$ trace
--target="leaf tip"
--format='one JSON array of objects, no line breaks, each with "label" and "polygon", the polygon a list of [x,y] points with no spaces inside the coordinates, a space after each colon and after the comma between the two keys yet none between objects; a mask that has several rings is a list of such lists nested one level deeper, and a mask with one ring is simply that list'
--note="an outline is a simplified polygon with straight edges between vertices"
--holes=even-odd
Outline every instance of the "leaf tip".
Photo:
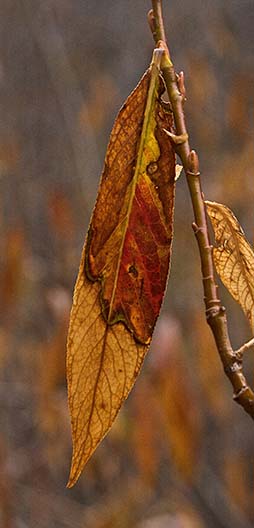
[{"label": "leaf tip", "polygon": [[66,487],[67,489],[71,489],[75,484],[76,481],[73,481],[70,477],[66,485]]},{"label": "leaf tip", "polygon": [[79,478],[81,474],[83,467],[80,468],[73,460],[72,461],[69,477],[68,481],[66,485],[66,488],[70,489],[71,488],[75,485]]}]

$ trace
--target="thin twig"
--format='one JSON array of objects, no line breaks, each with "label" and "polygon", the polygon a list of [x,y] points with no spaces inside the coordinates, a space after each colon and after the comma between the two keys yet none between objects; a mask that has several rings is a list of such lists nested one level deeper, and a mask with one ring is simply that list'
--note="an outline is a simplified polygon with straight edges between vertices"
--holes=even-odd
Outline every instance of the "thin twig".
[{"label": "thin twig", "polygon": [[236,349],[235,353],[240,360],[242,360],[244,353],[252,347],[254,346],[254,338],[253,338],[247,342],[243,345],[237,350]]},{"label": "thin twig", "polygon": [[162,63],[162,71],[174,116],[176,135],[170,138],[174,144],[176,152],[181,159],[185,172],[191,197],[195,220],[193,227],[199,250],[203,281],[204,297],[207,321],[211,328],[225,372],[233,387],[235,400],[241,405],[254,420],[254,393],[248,385],[242,370],[242,360],[238,353],[233,352],[229,337],[225,310],[218,296],[218,288],[216,282],[212,254],[212,248],[209,238],[205,206],[201,187],[198,156],[195,151],[190,149],[183,108],[183,103],[185,99],[185,92],[183,74],[177,77],[168,51],[163,22],[161,0],[152,0],[153,11],[149,13],[149,22],[156,45],[163,47],[165,51]]},{"label": "thin twig", "polygon": [[166,38],[163,21],[162,10],[162,6],[161,2],[156,0],[152,0],[152,10],[150,11],[148,17],[149,15],[152,21],[153,18],[153,33],[156,46],[157,45],[159,41],[164,41],[166,44]]}]

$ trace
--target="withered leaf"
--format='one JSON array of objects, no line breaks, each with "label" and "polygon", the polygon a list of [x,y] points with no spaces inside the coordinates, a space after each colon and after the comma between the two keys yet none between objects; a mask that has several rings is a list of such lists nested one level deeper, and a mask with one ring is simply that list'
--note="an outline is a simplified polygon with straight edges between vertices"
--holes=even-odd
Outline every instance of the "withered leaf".
[{"label": "withered leaf", "polygon": [[68,394],[72,423],[73,453],[71,471],[68,486],[72,486],[78,478],[83,467],[111,426],[122,404],[131,389],[139,371],[149,344],[162,301],[167,279],[171,251],[175,177],[175,157],[173,149],[163,129],[172,129],[172,114],[161,99],[164,88],[158,67],[160,57],[159,50],[155,50],[151,65],[120,111],[114,125],[108,146],[97,200],[83,252],[75,289],[69,329],[67,359]]},{"label": "withered leaf", "polygon": [[231,210],[224,205],[214,202],[206,201],[207,211],[214,229],[216,245],[213,250],[214,263],[219,276],[226,287],[233,297],[241,306],[250,323],[253,332],[254,330],[254,254],[252,248],[246,239],[243,231],[238,221]]}]

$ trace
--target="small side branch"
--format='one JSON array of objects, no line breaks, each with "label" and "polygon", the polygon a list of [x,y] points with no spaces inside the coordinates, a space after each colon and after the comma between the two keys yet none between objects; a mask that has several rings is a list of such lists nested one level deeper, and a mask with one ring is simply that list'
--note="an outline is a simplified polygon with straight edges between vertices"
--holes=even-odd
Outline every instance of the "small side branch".
[{"label": "small side branch", "polygon": [[183,106],[185,95],[184,78],[183,73],[176,75],[168,50],[163,22],[161,0],[152,0],[152,10],[148,15],[149,23],[156,45],[162,47],[165,52],[161,67],[174,117],[176,133],[168,139],[174,144],[175,150],[181,159],[185,172],[191,198],[195,220],[193,224],[193,228],[199,249],[201,268],[203,280],[204,298],[207,322],[211,328],[225,372],[232,385],[234,393],[234,400],[238,402],[254,420],[254,393],[248,385],[242,370],[242,352],[251,346],[247,344],[236,352],[233,351],[229,338],[225,308],[221,304],[218,294],[218,287],[216,283],[212,254],[212,248],[209,237],[205,205],[201,186],[198,157],[195,151],[191,151],[185,121]]},{"label": "small side branch", "polygon": [[237,350],[235,352],[236,356],[241,360],[242,360],[244,353],[250,349],[250,348],[254,347],[254,338],[253,338],[250,340]]}]

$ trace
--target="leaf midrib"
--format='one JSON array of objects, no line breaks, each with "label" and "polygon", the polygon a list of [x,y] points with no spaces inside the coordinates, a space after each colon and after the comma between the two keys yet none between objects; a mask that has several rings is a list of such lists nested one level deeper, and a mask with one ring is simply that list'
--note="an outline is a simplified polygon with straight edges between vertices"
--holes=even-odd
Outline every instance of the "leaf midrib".
[{"label": "leaf midrib", "polygon": [[[115,276],[111,298],[109,307],[108,322],[109,322],[112,314],[115,296],[117,288],[120,268],[122,260],[124,246],[129,223],[130,216],[135,195],[136,188],[140,173],[140,168],[142,160],[144,148],[147,138],[147,133],[149,125],[153,112],[158,91],[158,87],[159,71],[156,65],[152,63],[149,71],[151,76],[148,92],[141,135],[138,152],[134,175],[131,184],[131,192],[126,217],[126,221],[122,237],[117,264]],[[152,161],[157,162],[157,159]]]}]

